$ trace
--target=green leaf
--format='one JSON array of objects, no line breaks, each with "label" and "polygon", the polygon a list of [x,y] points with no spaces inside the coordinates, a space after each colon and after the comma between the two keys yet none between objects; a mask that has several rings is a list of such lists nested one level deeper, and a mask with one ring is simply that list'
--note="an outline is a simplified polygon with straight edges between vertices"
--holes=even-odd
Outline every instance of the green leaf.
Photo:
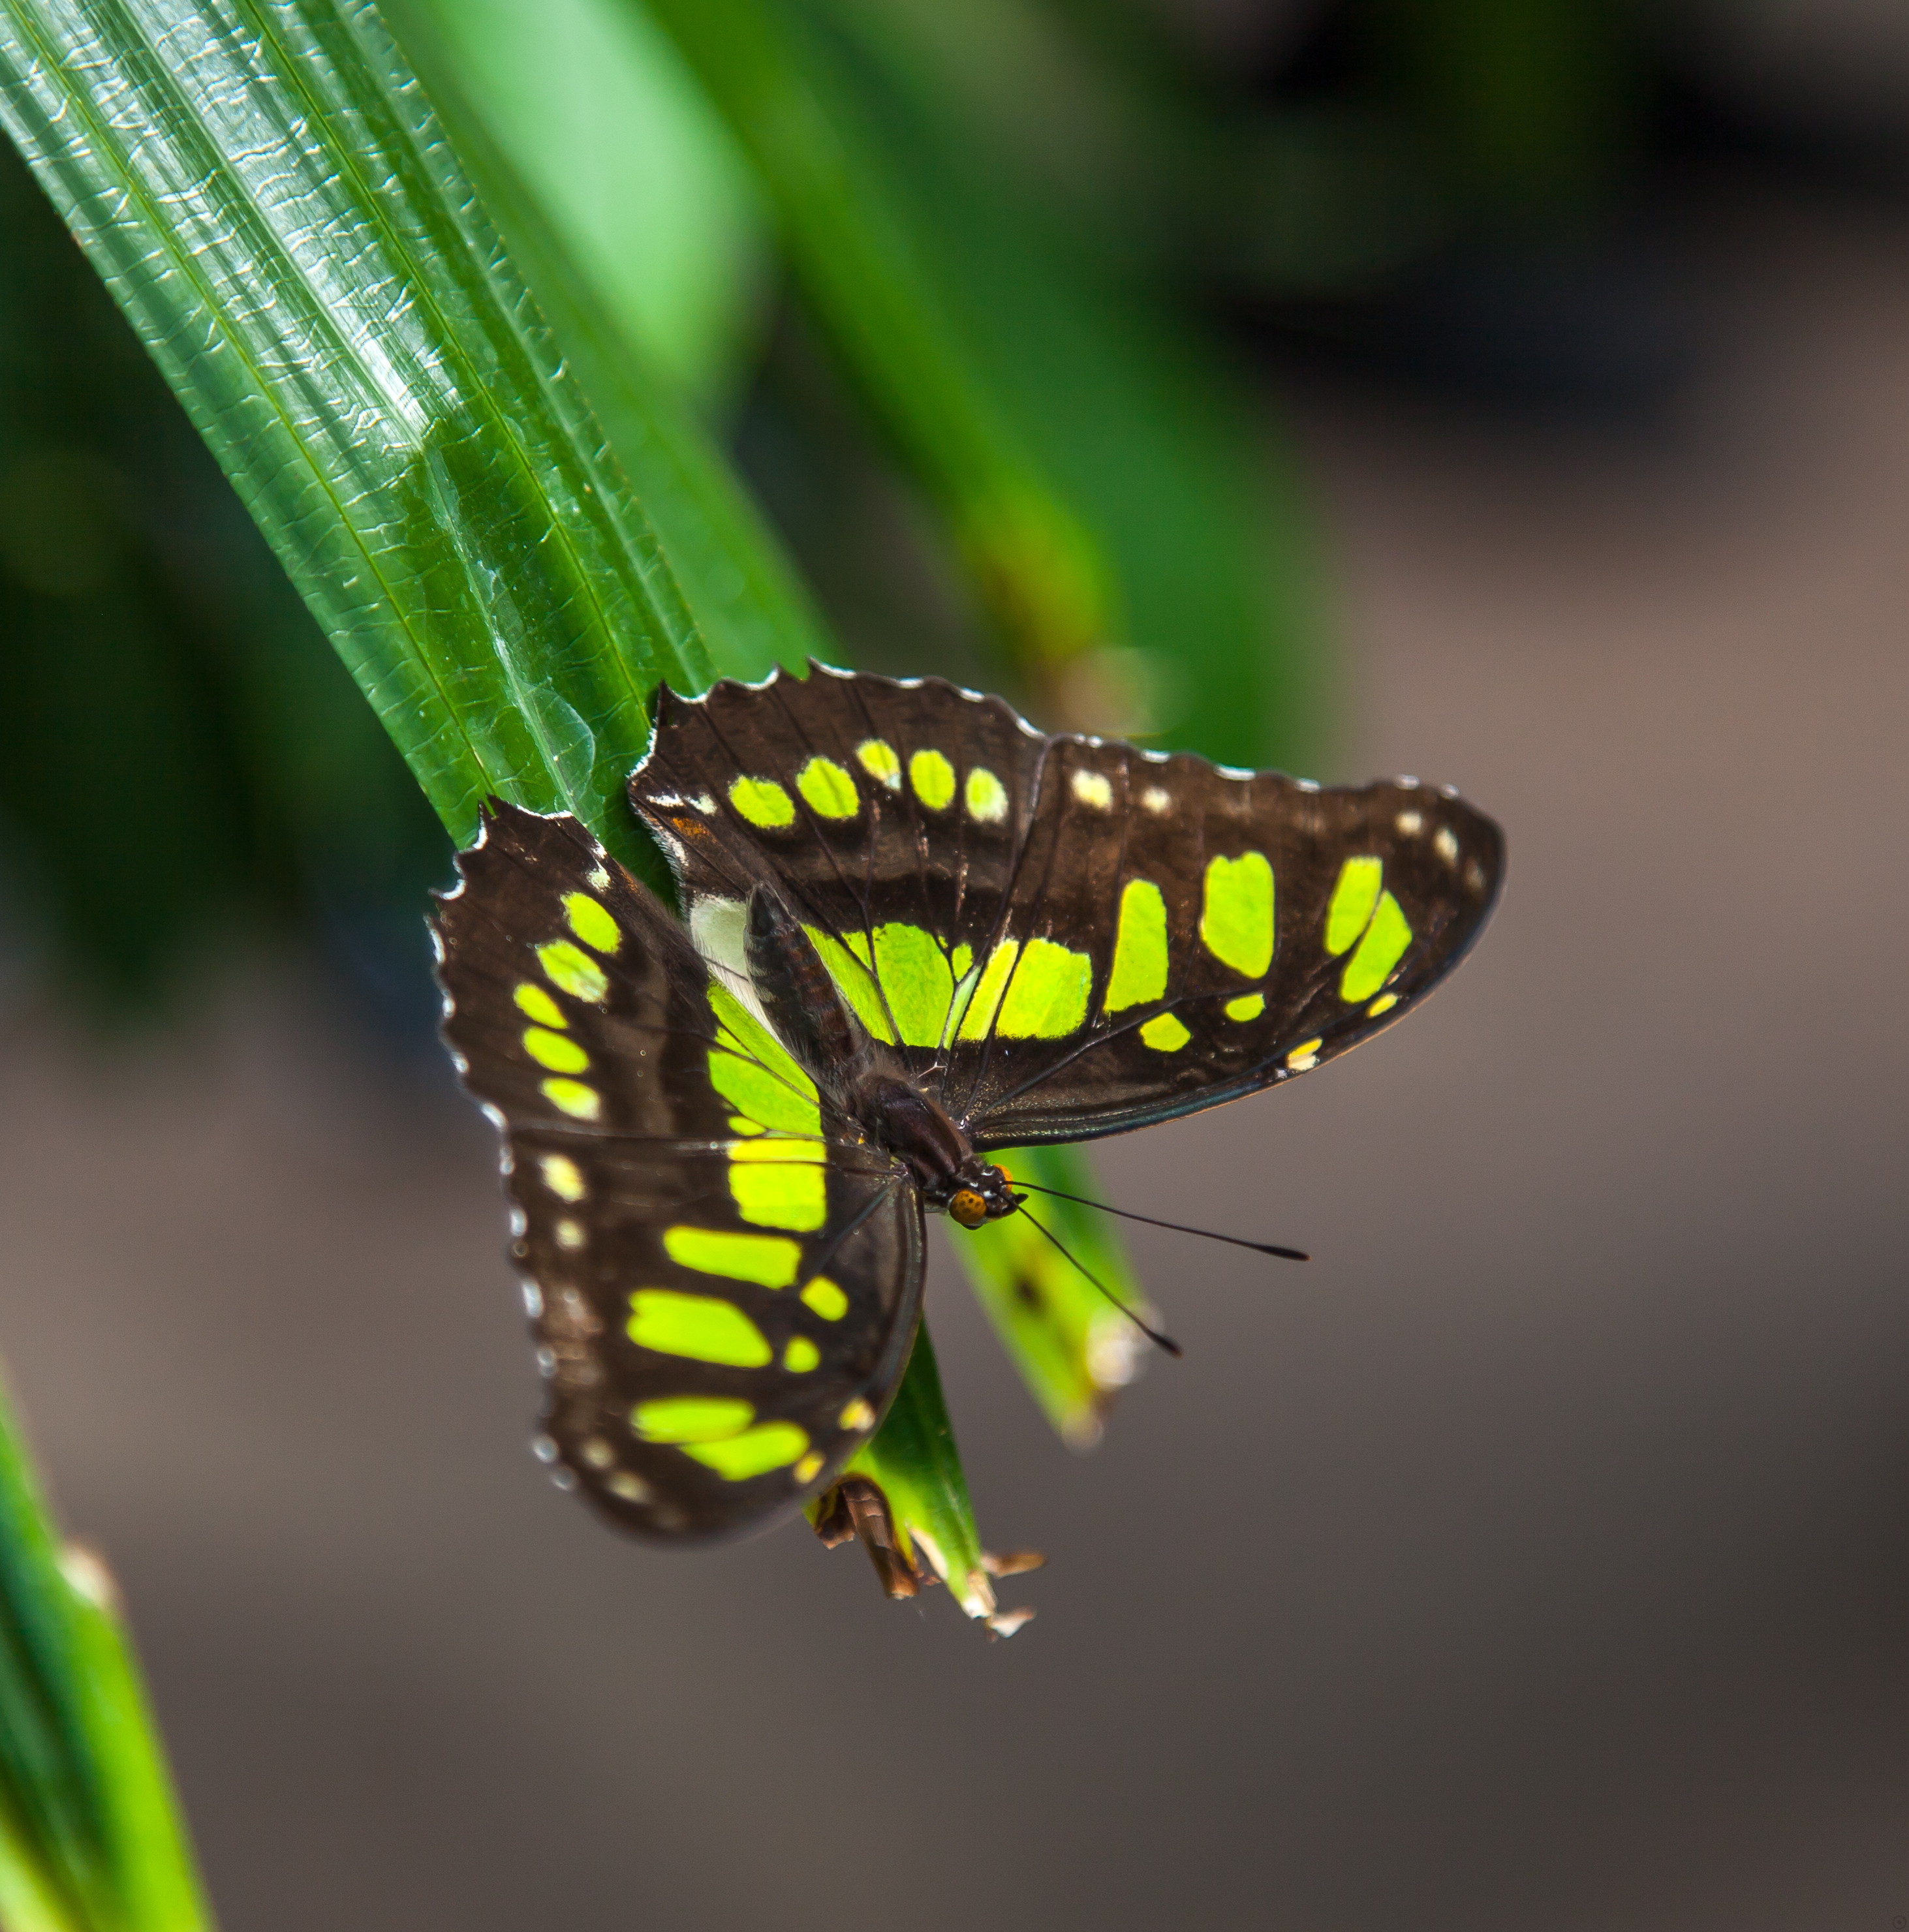
[{"label": "green leaf", "polygon": [[[938,1576],[969,1617],[988,1621],[998,1615],[988,1556],[981,1546],[926,1325],[923,1322],[900,1388],[878,1433],[844,1469],[845,1478],[866,1477],[882,1492],[901,1553],[919,1569]],[[1004,1628],[1010,1630],[1019,1620],[1010,1618]]]},{"label": "green leaf", "polygon": [[[1027,1210],[954,1238],[955,1250],[1004,1345],[1055,1429],[1073,1446],[1085,1448],[1098,1442],[1111,1400],[1133,1377],[1149,1346],[1137,1328],[1081,1271],[1089,1270],[1121,1304],[1145,1320],[1154,1312],[1121,1239],[1109,1219],[1075,1202],[1036,1194]],[[998,1157],[1013,1180],[1091,1200],[1100,1198],[1098,1183],[1087,1157],[1077,1149],[1058,1145],[1011,1150]],[[1082,1265],[1076,1267],[1039,1230],[1047,1228]]]},{"label": "green leaf", "polygon": [[0,1920],[13,1932],[191,1932],[210,1925],[134,1654],[103,1566],[85,1551],[61,1547],[4,1395],[0,1394]]},{"label": "green leaf", "polygon": [[[572,260],[662,376],[709,413],[733,401],[761,344],[771,288],[769,214],[749,164],[668,37],[647,16],[614,0],[542,0],[533,8],[508,0],[424,0],[466,92]],[[452,122],[440,74],[426,64],[407,28],[386,9],[447,122]],[[501,226],[509,230],[460,128],[452,123],[460,150]],[[513,239],[513,250],[534,288],[537,278]]]},{"label": "green leaf", "polygon": [[659,678],[697,689],[708,679],[707,657],[649,524],[377,15],[365,2],[207,0],[157,18],[120,0],[16,0],[0,17],[0,76],[6,124],[182,400],[455,838],[467,842],[486,794],[578,812],[626,862],[656,880],[662,866],[621,808],[622,784],[647,739],[647,702]]}]

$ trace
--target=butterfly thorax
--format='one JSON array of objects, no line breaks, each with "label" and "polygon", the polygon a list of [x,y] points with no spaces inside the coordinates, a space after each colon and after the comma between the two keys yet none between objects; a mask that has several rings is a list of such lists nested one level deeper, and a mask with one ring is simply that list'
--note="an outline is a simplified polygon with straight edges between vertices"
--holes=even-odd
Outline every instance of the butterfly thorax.
[{"label": "butterfly thorax", "polygon": [[758,885],[749,898],[746,932],[746,964],[766,1017],[791,1053],[839,1112],[854,1121],[873,1142],[906,1165],[926,1205],[971,1228],[1013,1212],[1019,1204],[1001,1168],[980,1158],[957,1123],[909,1078],[902,1064],[869,1034],[842,999],[800,922],[775,892]]}]

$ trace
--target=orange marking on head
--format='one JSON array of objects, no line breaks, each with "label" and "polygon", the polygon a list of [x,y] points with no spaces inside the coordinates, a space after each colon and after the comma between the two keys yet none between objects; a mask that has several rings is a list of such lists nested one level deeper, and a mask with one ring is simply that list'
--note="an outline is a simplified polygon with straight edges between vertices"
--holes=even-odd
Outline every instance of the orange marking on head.
[{"label": "orange marking on head", "polygon": [[986,1219],[986,1203],[980,1193],[971,1189],[961,1189],[955,1193],[950,1202],[948,1210],[952,1218],[965,1228],[974,1229],[981,1226]]}]

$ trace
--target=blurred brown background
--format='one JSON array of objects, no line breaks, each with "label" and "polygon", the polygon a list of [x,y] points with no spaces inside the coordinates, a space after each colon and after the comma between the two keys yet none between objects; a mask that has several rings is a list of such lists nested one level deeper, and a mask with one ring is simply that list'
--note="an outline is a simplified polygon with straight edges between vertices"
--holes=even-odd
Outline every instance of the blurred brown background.
[{"label": "blurred brown background", "polygon": [[[827,1555],[801,1526],[689,1559],[617,1542],[549,1486],[525,1452],[537,1402],[509,1270],[491,1145],[405,1016],[408,940],[365,950],[364,896],[317,946],[211,947],[170,1027],[83,1028],[63,1004],[21,890],[0,1012],[0,1350],[69,1523],[100,1545],[125,1586],[228,1932],[587,1924],[1881,1930],[1909,1915],[1909,1268],[1904,1264],[1903,1100],[1909,1056],[1898,980],[1909,942],[1909,204],[1864,165],[1820,165],[1820,144],[1791,142],[1788,88],[1738,46],[1718,98],[1775,88],[1782,124],[1753,161],[1730,142],[1651,176],[1648,245],[1675,288],[1690,364],[1648,407],[1487,407],[1472,391],[1340,353],[1283,326],[1263,344],[1268,434],[1296,433],[1338,625],[1346,703],[1332,766],[1320,776],[1408,770],[1460,784],[1509,833],[1509,890],[1480,952],[1426,1014],[1325,1078],[1105,1148],[1118,1198],[1145,1210],[1299,1243],[1319,1258],[1304,1271],[1270,1273],[1225,1251],[1137,1230],[1136,1254],[1187,1351],[1124,1396],[1097,1452],[1078,1457],[1052,1439],[965,1298],[939,1266],[930,1292],[945,1378],[984,1527],[1049,1552],[1012,1591],[1040,1620],[1006,1645],[986,1645],[937,1592],[911,1609],[884,1601],[852,1550]],[[392,997],[339,958],[398,958]],[[1855,64],[1886,122],[1880,54]],[[110,928],[120,886],[86,881]]]}]

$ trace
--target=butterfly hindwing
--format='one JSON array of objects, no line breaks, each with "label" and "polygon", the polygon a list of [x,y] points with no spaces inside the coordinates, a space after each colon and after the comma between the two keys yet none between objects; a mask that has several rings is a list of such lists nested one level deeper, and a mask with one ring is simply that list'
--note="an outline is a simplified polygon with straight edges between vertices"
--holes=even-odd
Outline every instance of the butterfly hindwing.
[{"label": "butterfly hindwing", "polygon": [[803,921],[848,1001],[983,1148],[1092,1138],[1192,1111],[1285,1080],[1358,1044],[1407,1010],[1449,972],[1483,927],[1502,880],[1504,847],[1497,826],[1454,795],[1403,781],[1339,790],[1076,736],[1043,736],[1004,704],[929,679],[906,683],[818,668],[805,681],[779,674],[759,688],[720,683],[699,700],[663,697],[653,749],[631,782],[632,799],[671,851],[698,944],[714,959],[737,958],[742,909],[755,883],[770,881]]},{"label": "butterfly hindwing", "polygon": [[545,1438],[593,1500],[623,1523],[659,1534],[702,1537],[757,1526],[831,1482],[881,1418],[912,1345],[923,1264],[919,1204],[912,1191],[886,1169],[828,1159],[800,1169],[827,1202],[822,1226],[812,1232],[768,1229],[743,1218],[731,1194],[734,1169],[727,1151],[672,1151],[602,1139],[587,1143],[535,1130],[513,1138],[510,1190],[524,1216],[523,1263],[537,1289],[536,1328],[548,1383]]},{"label": "butterfly hindwing", "polygon": [[824,1489],[878,1421],[905,1365],[919,1314],[923,1264],[920,1204],[904,1173],[827,1108],[813,1082],[707,969],[668,910],[609,859],[575,820],[493,806],[479,844],[458,857],[463,883],[437,911],[446,1036],[467,1085],[502,1126],[518,1234],[514,1252],[526,1275],[548,1388],[545,1444],[595,1503],[627,1526],[667,1538],[705,1536],[755,1526]]}]

